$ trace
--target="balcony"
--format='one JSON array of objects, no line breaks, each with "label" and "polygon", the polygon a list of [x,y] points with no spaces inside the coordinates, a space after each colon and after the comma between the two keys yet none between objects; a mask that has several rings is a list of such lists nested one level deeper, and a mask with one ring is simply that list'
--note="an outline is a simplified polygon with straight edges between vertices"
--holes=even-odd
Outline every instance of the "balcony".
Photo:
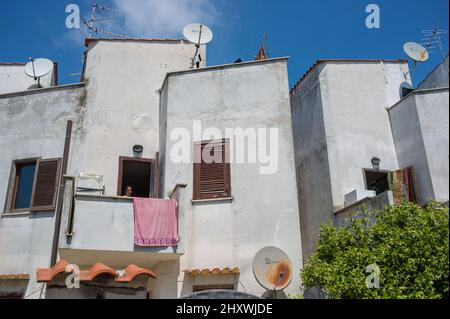
[{"label": "balcony", "polygon": [[334,212],[334,218],[336,226],[342,226],[346,224],[349,218],[362,218],[367,217],[367,213],[384,209],[386,206],[390,206],[394,205],[394,195],[392,191],[386,191],[374,197],[370,196],[364,198],[355,202],[340,210]]},{"label": "balcony", "polygon": [[[90,265],[99,262],[109,265],[119,266],[133,264],[143,267],[152,267],[163,261],[178,260],[184,253],[184,205],[178,205],[178,229],[179,245],[172,247],[139,247],[134,244],[134,213],[133,202],[131,198],[105,196],[95,194],[77,193],[75,189],[75,178],[66,176],[64,181],[65,186],[59,243],[59,250],[60,258],[78,265]],[[184,186],[180,185],[176,187],[171,198],[176,200],[180,203],[184,203]]]}]

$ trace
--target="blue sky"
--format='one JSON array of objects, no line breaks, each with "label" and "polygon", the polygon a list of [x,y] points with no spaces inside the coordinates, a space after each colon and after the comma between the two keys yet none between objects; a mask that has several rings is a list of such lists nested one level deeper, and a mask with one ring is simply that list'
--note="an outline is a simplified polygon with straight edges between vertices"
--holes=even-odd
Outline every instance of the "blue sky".
[{"label": "blue sky", "polygon": [[[114,6],[128,12],[127,17],[116,17],[113,24],[103,21],[102,28],[132,37],[161,37],[180,38],[183,26],[190,22],[203,22],[209,24],[215,33],[214,41],[208,46],[208,65],[230,63],[237,59],[252,60],[266,31],[270,35],[270,57],[289,56],[290,86],[318,59],[334,58],[357,59],[383,58],[388,59],[406,58],[402,48],[404,42],[422,40],[421,30],[434,28],[438,22],[440,27],[448,30],[449,0],[341,0],[317,0],[313,1],[293,0],[266,1],[260,0],[103,0],[101,4]],[[23,0],[3,2],[0,12],[0,26],[2,42],[0,53],[0,62],[26,61],[29,56],[49,58],[59,62],[60,83],[78,82],[78,77],[68,75],[80,72],[84,35],[82,30],[70,30],[65,27],[66,14],[65,9],[68,4],[78,4],[86,17],[91,0],[43,0],[39,1]],[[366,6],[372,3],[379,5],[381,12],[381,29],[369,29],[365,28]],[[415,85],[442,60],[442,54],[436,50],[429,61],[419,66],[415,75]],[[446,52],[448,52],[448,35],[443,40]]]}]

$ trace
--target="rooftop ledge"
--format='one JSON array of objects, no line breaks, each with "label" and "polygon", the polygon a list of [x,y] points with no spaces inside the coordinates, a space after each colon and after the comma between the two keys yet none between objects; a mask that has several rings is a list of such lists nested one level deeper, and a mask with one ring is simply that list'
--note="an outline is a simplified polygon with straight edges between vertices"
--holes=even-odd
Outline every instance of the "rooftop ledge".
[{"label": "rooftop ledge", "polygon": [[23,91],[14,92],[10,93],[0,94],[0,99],[15,97],[20,96],[24,96],[43,93],[57,91],[66,90],[76,88],[80,88],[85,86],[85,82],[80,82],[82,83],[69,84],[65,85],[55,86],[44,88],[34,89]]},{"label": "rooftop ledge", "polygon": [[402,103],[404,101],[412,96],[423,94],[433,93],[441,91],[448,91],[449,89],[449,87],[443,87],[439,88],[423,89],[418,89],[413,91],[405,97],[400,100],[392,106],[385,109],[388,111],[390,111],[398,105]]},{"label": "rooftop ledge", "polygon": [[163,82],[162,87],[163,89],[165,86],[167,81],[170,76],[187,74],[204,72],[216,70],[221,70],[230,68],[234,68],[253,65],[280,62],[289,60],[289,57],[281,57],[277,58],[273,58],[264,60],[250,61],[243,62],[237,63],[233,63],[220,65],[205,67],[197,69],[191,69],[179,71],[171,72],[167,73]]}]

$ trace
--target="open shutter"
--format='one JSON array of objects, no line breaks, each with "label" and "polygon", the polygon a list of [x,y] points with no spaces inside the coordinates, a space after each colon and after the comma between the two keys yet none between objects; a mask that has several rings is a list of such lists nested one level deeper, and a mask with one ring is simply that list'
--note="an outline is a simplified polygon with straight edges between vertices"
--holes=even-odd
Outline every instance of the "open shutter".
[{"label": "open shutter", "polygon": [[[209,143],[196,144],[196,157],[197,161],[194,165],[194,199],[198,200],[209,199],[224,198],[231,197],[230,172],[230,166],[227,151],[228,151],[227,140],[216,142],[207,142]],[[220,162],[207,163],[201,155],[209,152],[213,157],[222,158]]]},{"label": "open shutter", "polygon": [[418,191],[414,169],[413,167],[409,167],[404,170],[405,182],[407,193],[407,197],[408,201],[414,203],[418,204]]},{"label": "open shutter", "polygon": [[409,202],[418,203],[418,197],[416,181],[415,175],[413,167],[407,167],[409,168],[398,170],[393,173],[393,184],[394,204],[398,205],[404,202]]},{"label": "open shutter", "polygon": [[152,188],[151,197],[154,198],[159,198],[159,190],[160,172],[160,168],[159,166],[160,162],[159,157],[159,152],[157,152],[154,160],[152,163],[152,170],[151,175],[152,181]]},{"label": "open shutter", "polygon": [[55,210],[58,185],[60,172],[60,159],[51,159],[49,160],[39,160],[37,164],[36,174],[33,188],[31,204],[31,212],[50,211]]}]

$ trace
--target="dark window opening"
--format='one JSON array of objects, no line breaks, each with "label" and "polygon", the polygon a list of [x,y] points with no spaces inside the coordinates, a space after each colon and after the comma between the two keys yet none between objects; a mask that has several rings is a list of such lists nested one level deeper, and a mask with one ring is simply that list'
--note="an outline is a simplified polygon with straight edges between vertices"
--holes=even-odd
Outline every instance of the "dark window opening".
[{"label": "dark window opening", "polygon": [[31,203],[33,187],[35,176],[36,166],[36,162],[27,164],[17,165],[16,170],[15,195],[13,209],[25,209],[31,207]]},{"label": "dark window opening", "polygon": [[119,179],[119,196],[127,196],[127,188],[131,187],[132,191],[131,197],[147,198],[151,198],[152,172],[152,160],[148,159],[136,159],[120,158]]},{"label": "dark window opening", "polygon": [[365,172],[366,186],[368,190],[375,191],[377,195],[381,194],[391,189],[389,179],[389,172],[377,171],[365,170]]}]

